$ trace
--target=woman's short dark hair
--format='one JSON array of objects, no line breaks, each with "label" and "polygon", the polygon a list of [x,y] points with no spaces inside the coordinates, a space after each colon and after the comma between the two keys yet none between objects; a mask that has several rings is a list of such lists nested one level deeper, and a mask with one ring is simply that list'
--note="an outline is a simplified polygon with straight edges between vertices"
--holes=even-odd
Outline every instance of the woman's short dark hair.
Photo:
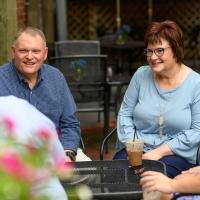
[{"label": "woman's short dark hair", "polygon": [[147,46],[150,42],[150,44],[161,43],[161,39],[167,40],[169,44],[172,49],[174,56],[179,64],[180,63],[183,61],[184,55],[184,46],[183,33],[181,29],[177,24],[176,22],[168,20],[161,22],[152,22],[148,28],[146,32],[144,37],[144,41]]}]

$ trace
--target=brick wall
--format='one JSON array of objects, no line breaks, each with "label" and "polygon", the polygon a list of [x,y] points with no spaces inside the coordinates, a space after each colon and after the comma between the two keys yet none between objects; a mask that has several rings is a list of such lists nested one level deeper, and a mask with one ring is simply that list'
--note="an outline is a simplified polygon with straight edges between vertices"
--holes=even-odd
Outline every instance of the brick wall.
[{"label": "brick wall", "polygon": [[26,18],[27,16],[26,11],[25,0],[16,0],[17,4],[17,10],[18,24],[18,28],[24,28],[26,25]]}]

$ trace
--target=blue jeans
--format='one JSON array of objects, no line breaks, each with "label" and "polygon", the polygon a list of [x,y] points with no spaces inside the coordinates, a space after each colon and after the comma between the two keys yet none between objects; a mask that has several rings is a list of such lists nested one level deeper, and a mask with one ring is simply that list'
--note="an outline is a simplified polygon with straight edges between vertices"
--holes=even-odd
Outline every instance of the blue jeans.
[{"label": "blue jeans", "polygon": [[[181,173],[182,171],[187,170],[192,167],[194,167],[197,165],[189,163],[188,161],[181,157],[176,155],[168,155],[170,156],[165,156],[161,159],[159,161],[163,162],[166,166],[166,172],[168,177],[173,178]],[[127,153],[125,149],[122,149],[115,154],[113,158],[114,160],[117,159],[127,159]]]}]

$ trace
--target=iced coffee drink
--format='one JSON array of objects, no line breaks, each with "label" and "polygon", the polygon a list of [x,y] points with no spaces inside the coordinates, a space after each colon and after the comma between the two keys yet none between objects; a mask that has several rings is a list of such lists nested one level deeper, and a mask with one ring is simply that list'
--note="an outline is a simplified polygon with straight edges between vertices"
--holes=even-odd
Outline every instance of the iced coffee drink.
[{"label": "iced coffee drink", "polygon": [[134,141],[127,141],[126,144],[126,148],[128,155],[129,164],[132,166],[136,167],[137,166],[141,166],[142,164],[142,160],[143,148],[144,142],[141,140],[136,140]]}]

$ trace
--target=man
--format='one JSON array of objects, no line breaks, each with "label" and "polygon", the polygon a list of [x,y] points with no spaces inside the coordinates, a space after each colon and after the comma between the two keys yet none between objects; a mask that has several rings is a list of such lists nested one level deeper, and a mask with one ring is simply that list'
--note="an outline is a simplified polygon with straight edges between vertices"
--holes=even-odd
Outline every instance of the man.
[{"label": "man", "polygon": [[13,60],[10,62],[0,67],[0,96],[13,95],[26,100],[34,106],[53,121],[58,131],[60,140],[65,150],[67,156],[71,158],[71,160],[75,160],[76,153],[80,142],[80,124],[75,115],[76,110],[76,106],[73,98],[63,75],[58,69],[44,63],[47,57],[48,49],[46,46],[46,40],[42,31],[36,28],[28,27],[19,31],[12,46],[12,54]]}]

